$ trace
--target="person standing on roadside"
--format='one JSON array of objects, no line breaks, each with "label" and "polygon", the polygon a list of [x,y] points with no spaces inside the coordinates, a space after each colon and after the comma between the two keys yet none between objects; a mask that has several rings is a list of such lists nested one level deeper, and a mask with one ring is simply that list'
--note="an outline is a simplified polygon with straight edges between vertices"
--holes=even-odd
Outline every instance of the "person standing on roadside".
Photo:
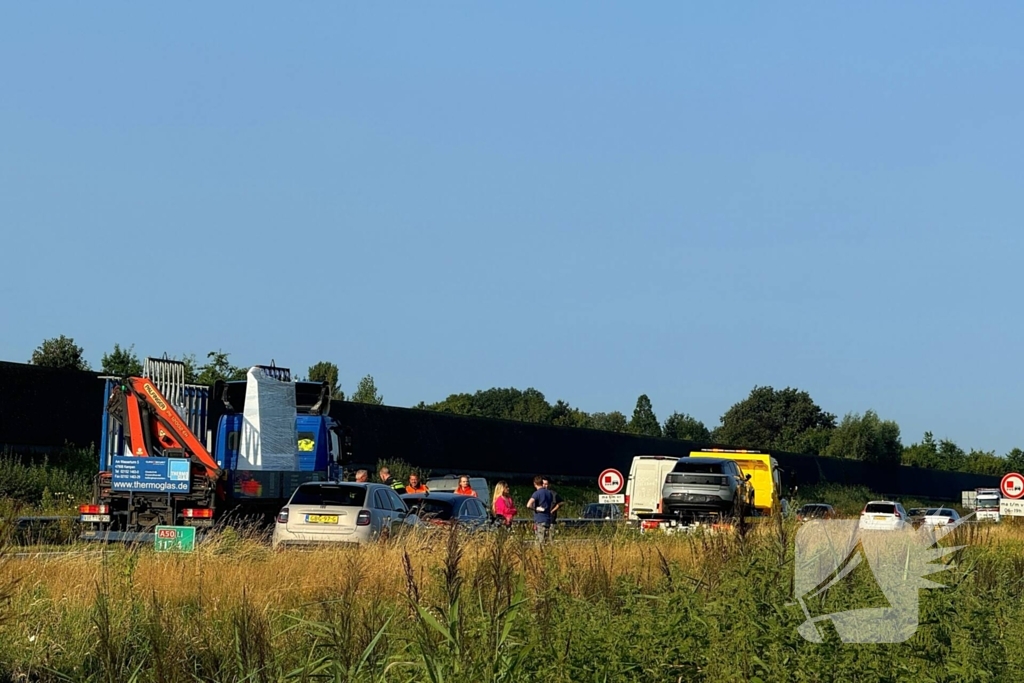
[{"label": "person standing on roadside", "polygon": [[464,475],[459,478],[459,484],[454,493],[458,495],[466,495],[474,497],[478,497],[478,494],[472,488],[470,484],[470,478]]},{"label": "person standing on roadside", "polygon": [[368,471],[364,469],[359,469],[355,474],[355,481],[358,483],[368,483]]},{"label": "person standing on roadside", "polygon": [[527,508],[533,510],[536,536],[538,543],[542,544],[549,540],[553,521],[552,510],[555,504],[554,494],[550,489],[543,487],[544,479],[539,475],[534,478],[535,491],[527,503]]},{"label": "person standing on roadside", "polygon": [[504,481],[499,481],[496,485],[494,494],[493,511],[495,515],[502,523],[506,527],[511,526],[513,519],[517,512],[508,484]]},{"label": "person standing on roadside", "polygon": [[404,489],[404,493],[410,494],[423,493],[427,493],[428,489],[425,485],[421,484],[418,475],[414,473],[409,475],[409,480],[408,484]]},{"label": "person standing on roadside", "polygon": [[379,471],[379,476],[382,484],[390,487],[399,493],[405,493],[405,485],[393,478],[390,473],[389,468],[383,466]]},{"label": "person standing on roadside", "polygon": [[[560,496],[554,491],[552,491],[553,503],[551,510],[552,520],[552,525],[557,524],[557,513],[562,503]],[[542,484],[545,489],[550,489],[550,479],[544,476]]]}]

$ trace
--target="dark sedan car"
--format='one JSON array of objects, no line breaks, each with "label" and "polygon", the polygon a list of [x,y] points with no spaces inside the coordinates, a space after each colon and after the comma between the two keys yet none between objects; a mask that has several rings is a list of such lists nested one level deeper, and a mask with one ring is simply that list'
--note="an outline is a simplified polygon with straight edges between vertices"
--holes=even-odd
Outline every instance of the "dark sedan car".
[{"label": "dark sedan car", "polygon": [[591,503],[586,505],[581,516],[583,519],[616,520],[622,519],[622,512],[618,505],[605,503]]},{"label": "dark sedan car", "polygon": [[835,518],[836,514],[834,509],[830,504],[806,504],[797,510],[796,515],[797,522],[802,522],[814,519],[831,519]]},{"label": "dark sedan car", "polygon": [[493,526],[491,516],[481,501],[476,497],[439,492],[429,492],[427,493],[407,494],[400,496],[410,510],[410,514],[416,514],[423,523],[429,526],[447,526],[455,524],[470,530],[477,530]]}]

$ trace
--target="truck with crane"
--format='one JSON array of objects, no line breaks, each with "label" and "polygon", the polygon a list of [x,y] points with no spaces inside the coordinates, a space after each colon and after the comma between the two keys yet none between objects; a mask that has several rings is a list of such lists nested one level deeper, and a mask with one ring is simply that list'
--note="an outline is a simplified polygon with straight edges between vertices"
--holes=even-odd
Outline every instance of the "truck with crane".
[{"label": "truck with crane", "polygon": [[151,539],[157,526],[212,527],[215,523],[236,520],[270,521],[300,483],[341,478],[343,465],[351,458],[351,434],[329,416],[330,388],[327,383],[292,381],[289,369],[273,366],[252,366],[243,381],[217,381],[212,387],[185,382],[185,364],[175,360],[147,358],[141,376],[106,378],[99,465],[91,502],[78,508],[86,539],[110,541],[139,541]]}]

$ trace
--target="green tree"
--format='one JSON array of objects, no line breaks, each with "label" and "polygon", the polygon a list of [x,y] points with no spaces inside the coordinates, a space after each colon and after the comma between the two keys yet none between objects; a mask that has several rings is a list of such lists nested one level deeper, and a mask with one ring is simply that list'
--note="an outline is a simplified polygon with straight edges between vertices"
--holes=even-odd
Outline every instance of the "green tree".
[{"label": "green tree", "polygon": [[189,384],[199,384],[199,372],[196,359],[195,354],[184,354],[181,360],[184,365],[184,381]]},{"label": "green tree", "polygon": [[249,368],[234,366],[229,362],[229,354],[221,351],[212,351],[207,354],[207,363],[200,367],[197,379],[197,384],[212,385],[218,380],[245,380]]},{"label": "green tree", "polygon": [[624,432],[628,431],[628,425],[626,416],[622,413],[618,411],[613,411],[609,413],[599,412],[590,414],[590,419],[592,428],[602,430],[616,432]]},{"label": "green tree", "polygon": [[711,431],[705,426],[703,422],[685,413],[675,412],[666,419],[663,428],[663,435],[668,438],[691,441],[703,444],[712,443]]},{"label": "green tree", "polygon": [[1007,460],[996,455],[994,451],[981,451],[973,449],[966,455],[962,469],[963,471],[978,474],[994,476],[1001,476],[1009,471],[1007,468]]},{"label": "green tree", "polygon": [[522,390],[514,388],[493,388],[486,390],[479,390],[473,394],[463,393],[450,395],[441,402],[430,404],[419,404],[418,408],[465,415],[539,423],[551,423],[553,416],[553,408],[541,392],[533,388]]},{"label": "green tree", "polygon": [[40,346],[35,349],[29,362],[37,366],[54,368],[86,371],[90,369],[88,362],[83,358],[84,349],[76,344],[72,338],[62,335],[58,337],[44,340]]},{"label": "green tree", "polygon": [[372,375],[367,375],[360,380],[351,400],[354,402],[381,405],[383,404],[383,397],[377,390]]},{"label": "green tree", "polygon": [[331,398],[339,400],[345,400],[345,395],[341,388],[339,381],[339,370],[336,364],[325,361],[321,361],[308,368],[308,375],[309,381],[320,382],[326,382],[331,388]]},{"label": "green tree", "polygon": [[550,423],[557,426],[564,426],[585,428],[592,427],[590,416],[586,412],[573,407],[563,400],[558,400],[551,409],[550,414]]},{"label": "green tree", "polygon": [[737,447],[778,450],[802,453],[817,454],[827,447],[828,439],[835,426],[835,416],[822,410],[806,392],[791,388],[776,390],[769,386],[754,388],[748,397],[732,406],[722,417],[720,426],[713,435],[715,442]]},{"label": "green tree", "polygon": [[922,442],[913,444],[903,450],[902,464],[926,468],[953,471],[963,471],[967,460],[967,454],[953,442],[946,439],[936,442],[931,432],[925,432]]},{"label": "green tree", "polygon": [[1015,472],[1020,473],[1024,472],[1024,450],[1014,447],[1005,457],[1006,463],[1005,467],[1007,472]]},{"label": "green tree", "polygon": [[662,435],[660,424],[655,414],[649,397],[645,394],[641,394],[638,398],[636,404],[632,417],[629,423],[629,431],[634,434],[657,437]]},{"label": "green tree", "polygon": [[134,344],[123,350],[116,342],[112,351],[108,354],[104,354],[101,360],[101,371],[105,374],[119,377],[138,376],[143,372],[143,366],[134,350]]},{"label": "green tree", "polygon": [[832,432],[823,454],[833,457],[853,459],[882,464],[900,464],[904,447],[900,440],[900,432],[898,424],[893,421],[882,421],[873,410],[868,410],[862,415],[849,412]]}]

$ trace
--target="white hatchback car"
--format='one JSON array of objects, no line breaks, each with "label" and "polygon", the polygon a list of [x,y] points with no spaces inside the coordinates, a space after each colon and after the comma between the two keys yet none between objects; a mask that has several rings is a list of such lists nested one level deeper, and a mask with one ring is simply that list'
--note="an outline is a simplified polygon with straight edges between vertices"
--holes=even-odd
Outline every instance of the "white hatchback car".
[{"label": "white hatchback car", "polygon": [[931,508],[925,511],[922,526],[932,527],[950,525],[955,524],[960,518],[959,514],[954,510],[949,508]]},{"label": "white hatchback car", "polygon": [[903,530],[909,523],[909,515],[900,503],[892,501],[870,501],[865,506],[860,517],[860,528],[866,530],[879,530],[896,531]]},{"label": "white hatchback car", "polygon": [[329,543],[366,543],[378,540],[385,540],[400,530],[399,525],[414,525],[417,521],[415,515],[410,515],[406,505],[393,489],[381,484],[345,482],[310,482],[297,487],[287,504],[278,514],[274,528],[272,544],[275,549],[285,545],[307,545]]}]

